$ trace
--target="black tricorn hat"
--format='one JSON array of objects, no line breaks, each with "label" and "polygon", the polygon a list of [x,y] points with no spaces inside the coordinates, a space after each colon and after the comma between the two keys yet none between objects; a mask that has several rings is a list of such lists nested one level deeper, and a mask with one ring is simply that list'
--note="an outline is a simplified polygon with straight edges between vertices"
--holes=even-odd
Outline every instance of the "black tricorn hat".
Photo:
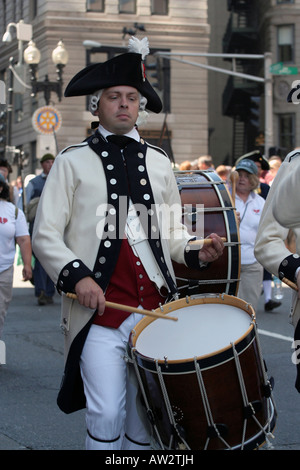
[{"label": "black tricorn hat", "polygon": [[136,88],[147,100],[146,108],[151,111],[158,113],[162,110],[162,103],[159,97],[145,76],[144,67],[141,54],[133,52],[129,52],[114,57],[103,63],[91,64],[76,74],[71,80],[67,86],[64,94],[66,97],[88,95],[92,94],[99,90],[116,86],[124,85]]},{"label": "black tricorn hat", "polygon": [[269,170],[269,164],[267,160],[262,154],[259,150],[255,150],[253,151],[241,156],[236,162],[237,165],[241,160],[245,159],[249,159],[255,162],[259,162],[261,165],[262,170]]}]

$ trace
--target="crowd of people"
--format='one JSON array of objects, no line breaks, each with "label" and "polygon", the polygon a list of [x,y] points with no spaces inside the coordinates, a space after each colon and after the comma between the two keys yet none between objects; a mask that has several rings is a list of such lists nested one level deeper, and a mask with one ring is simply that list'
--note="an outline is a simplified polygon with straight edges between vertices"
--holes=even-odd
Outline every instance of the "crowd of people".
[{"label": "crowd of people", "polygon": [[32,232],[38,200],[55,157],[50,154],[45,154],[41,159],[42,173],[38,175],[31,175],[24,184],[21,176],[10,182],[8,177],[12,172],[12,168],[9,162],[5,159],[0,160],[0,283],[0,341],[3,331],[5,318],[12,298],[13,286],[14,263],[23,264],[22,273],[24,281],[30,281],[34,286],[38,305],[45,305],[53,302],[53,296],[55,292],[54,284],[32,251]]},{"label": "crowd of people", "polygon": [[[41,157],[42,173],[31,180],[25,189],[8,184],[9,166],[5,161],[0,162],[0,235],[1,239],[0,292],[0,334],[11,296],[15,241],[19,244],[24,265],[24,279],[31,279],[32,242],[34,257],[33,281],[39,305],[51,304],[55,286],[60,294],[65,343],[65,369],[57,404],[66,414],[86,407],[86,449],[150,449],[147,431],[137,406],[137,384],[125,360],[129,334],[142,316],[137,310],[141,307],[150,310],[179,298],[172,261],[203,271],[223,254],[223,240],[215,232],[208,235],[208,243],[193,244],[194,240],[182,223],[181,202],[172,165],[164,151],[144,142],[136,125],[140,112],[145,116],[146,109],[158,114],[162,108],[161,100],[146,78],[143,63],[149,49],[147,41],[131,38],[128,51],[103,63],[90,65],[75,75],[66,88],[65,97],[90,95],[90,112],[99,120],[95,133],[83,142],[64,149],[57,157],[47,153]],[[281,304],[272,300],[270,289],[272,273],[300,283],[298,255],[292,254],[285,245],[289,229],[278,229],[269,195],[278,186],[274,179],[277,172],[287,177],[298,164],[297,151],[283,161],[274,156],[267,161],[260,152],[254,151],[240,157],[233,167],[222,165],[215,168],[212,156],[204,155],[191,162],[184,161],[178,168],[182,171],[215,171],[232,191],[231,173],[234,169],[238,175],[235,190],[235,202],[241,242],[241,277],[238,295],[256,309],[263,285],[265,300],[265,310],[270,312]],[[296,210],[292,210],[281,223],[293,229],[298,222]],[[153,208],[155,204],[161,207],[178,207],[174,214],[164,213],[164,217],[157,217]],[[276,261],[268,262],[276,239],[281,248]],[[145,220],[138,217],[137,206],[147,208]],[[27,220],[18,203],[25,195]],[[99,224],[99,208],[104,208],[103,219]],[[132,313],[121,309],[122,304],[132,307]],[[117,303],[119,308],[108,307],[106,301]],[[298,312],[293,320],[297,331]]]},{"label": "crowd of people", "polygon": [[[254,253],[254,249],[257,232],[264,204],[273,181],[282,162],[281,156],[273,155],[267,160],[263,155],[260,150],[255,150],[242,156],[236,161],[234,166],[226,165],[222,164],[215,167],[213,160],[211,156],[201,156],[197,159],[193,161],[185,161],[180,164],[178,168],[181,171],[204,171],[206,170],[215,171],[226,184],[229,191],[232,191],[232,181],[231,176],[233,171],[237,171],[239,177],[236,183],[236,197],[235,201],[239,223],[239,227],[241,243],[241,278],[239,287],[238,296],[249,302],[256,308],[262,292],[264,296],[264,307],[266,312],[272,312],[281,305],[281,302],[272,298],[272,287],[273,275],[262,266],[256,259]],[[294,237],[289,232],[288,240]],[[248,275],[244,274],[247,270]]]},{"label": "crowd of people", "polygon": [[[266,159],[263,155],[260,150],[255,150],[240,157],[235,163],[235,165],[242,159],[249,158],[257,163],[259,182],[269,185],[270,187],[274,179],[282,162],[282,158],[277,155],[273,155]],[[183,171],[212,170],[216,171],[220,178],[225,181],[230,185],[230,176],[235,167],[231,165],[223,164],[215,166],[212,156],[208,155],[202,155],[194,160],[186,160],[177,165],[176,170]]]}]

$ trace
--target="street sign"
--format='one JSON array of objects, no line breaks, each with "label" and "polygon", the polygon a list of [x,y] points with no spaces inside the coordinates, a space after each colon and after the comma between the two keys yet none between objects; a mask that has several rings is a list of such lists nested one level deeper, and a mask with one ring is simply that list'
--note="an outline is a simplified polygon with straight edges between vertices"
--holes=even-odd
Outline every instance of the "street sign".
[{"label": "street sign", "polygon": [[284,75],[291,75],[298,74],[298,68],[295,66],[287,66],[282,63],[284,62],[277,62],[279,63],[272,64],[270,67],[270,72],[271,74]]},{"label": "street sign", "polygon": [[49,106],[45,106],[40,108],[35,111],[32,117],[32,124],[35,130],[39,133],[48,135],[58,131],[60,129],[62,120],[60,114],[56,108]]}]

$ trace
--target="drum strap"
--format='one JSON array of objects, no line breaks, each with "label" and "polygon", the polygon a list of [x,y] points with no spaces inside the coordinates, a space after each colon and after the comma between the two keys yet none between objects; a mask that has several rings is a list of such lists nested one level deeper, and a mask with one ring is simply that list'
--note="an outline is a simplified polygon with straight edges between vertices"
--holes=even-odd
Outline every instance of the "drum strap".
[{"label": "drum strap", "polygon": [[248,203],[246,203],[246,206],[243,213],[242,217],[240,219],[240,225],[241,223],[244,218],[248,207]]},{"label": "drum strap", "polygon": [[129,208],[125,230],[128,242],[136,256],[140,258],[150,280],[154,282],[159,290],[164,286],[167,287],[158,265],[155,260],[152,253],[151,249],[142,226],[140,222],[134,206],[130,199]]}]

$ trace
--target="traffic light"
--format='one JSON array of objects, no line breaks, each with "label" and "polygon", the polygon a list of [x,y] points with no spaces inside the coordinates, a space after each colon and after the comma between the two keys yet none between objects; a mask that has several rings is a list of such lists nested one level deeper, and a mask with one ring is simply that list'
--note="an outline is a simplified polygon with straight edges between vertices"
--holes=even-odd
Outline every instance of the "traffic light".
[{"label": "traffic light", "polygon": [[250,99],[250,107],[249,112],[250,110],[249,117],[250,122],[255,128],[260,128],[260,109],[261,97],[259,96],[251,96]]},{"label": "traffic light", "polygon": [[160,97],[163,104],[163,109],[165,113],[170,112],[170,80],[171,73],[170,64],[170,60],[157,54],[159,52],[169,52],[169,50],[163,50],[151,49],[150,54],[146,56],[145,63],[144,62],[146,77],[147,79],[153,87],[157,89],[157,92]]},{"label": "traffic light", "polygon": [[[154,57],[150,55],[151,56],[147,56],[147,57],[145,65],[147,80],[148,79],[153,87],[159,89],[157,90],[162,91],[164,87],[164,71],[162,65],[162,59],[158,57]],[[148,77],[147,70],[152,71]]]},{"label": "traffic light", "polygon": [[6,111],[1,111],[0,114],[0,146],[5,146],[6,142],[6,122],[7,118]]}]

